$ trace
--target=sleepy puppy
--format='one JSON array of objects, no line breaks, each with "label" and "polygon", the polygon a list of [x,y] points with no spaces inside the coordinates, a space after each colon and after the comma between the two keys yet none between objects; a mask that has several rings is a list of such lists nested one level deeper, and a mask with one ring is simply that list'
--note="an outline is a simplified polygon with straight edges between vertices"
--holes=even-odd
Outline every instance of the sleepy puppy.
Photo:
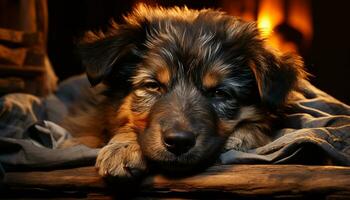
[{"label": "sleepy puppy", "polygon": [[134,178],[147,171],[149,166],[168,172],[183,173],[207,166],[217,160],[219,153],[224,149],[233,149],[244,151],[264,145],[272,139],[271,127],[279,111],[286,103],[288,95],[297,85],[298,79],[305,78],[302,62],[298,56],[280,54],[268,49],[260,35],[255,23],[247,22],[214,10],[194,10],[176,7],[168,9],[140,4],[127,16],[122,24],[112,23],[108,32],[88,32],[80,47],[81,56],[89,80],[92,86],[101,85],[105,87],[104,98],[92,106],[87,106],[84,111],[69,117],[65,125],[72,133],[78,141],[92,147],[102,147],[96,162],[96,166],[100,175],[124,178]]}]

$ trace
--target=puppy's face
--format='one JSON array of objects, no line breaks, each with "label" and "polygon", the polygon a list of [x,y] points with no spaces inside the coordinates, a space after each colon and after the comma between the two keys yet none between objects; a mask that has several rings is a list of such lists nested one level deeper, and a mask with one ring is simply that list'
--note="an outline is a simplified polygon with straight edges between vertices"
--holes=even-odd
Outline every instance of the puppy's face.
[{"label": "puppy's face", "polygon": [[134,13],[126,17],[124,25],[114,25],[113,29],[106,35],[90,35],[88,43],[83,45],[83,61],[87,68],[87,73],[93,85],[103,80],[112,90],[124,88],[128,107],[132,116],[133,129],[138,135],[138,141],[145,156],[150,160],[167,170],[186,170],[194,168],[215,160],[226,139],[238,126],[262,119],[263,110],[272,110],[278,108],[283,102],[287,94],[294,86],[297,77],[302,75],[301,63],[288,56],[278,56],[265,48],[254,23],[247,23],[219,12],[209,10],[197,11],[177,8],[167,10],[159,8],[150,8],[141,4]]},{"label": "puppy's face", "polygon": [[229,42],[225,35],[225,30],[221,30],[211,26],[199,28],[194,24],[178,23],[171,24],[172,28],[168,30],[159,28],[157,32],[150,33],[145,44],[147,50],[143,55],[143,59],[136,67],[135,73],[132,77],[132,111],[145,117],[140,120],[145,124],[137,124],[139,138],[139,142],[145,155],[152,160],[160,163],[167,168],[186,169],[204,161],[214,161],[213,157],[223,145],[224,140],[232,130],[224,130],[220,124],[228,120],[238,120],[240,111],[243,106],[248,106],[259,101],[258,92],[253,74],[248,66],[248,59],[237,53],[244,49],[229,49],[232,47],[225,47],[225,42]]}]

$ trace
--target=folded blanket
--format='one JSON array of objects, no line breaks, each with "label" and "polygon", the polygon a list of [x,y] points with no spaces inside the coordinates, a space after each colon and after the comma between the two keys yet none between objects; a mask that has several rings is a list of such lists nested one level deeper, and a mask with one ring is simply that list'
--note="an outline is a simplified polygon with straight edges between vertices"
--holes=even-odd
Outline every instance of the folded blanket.
[{"label": "folded blanket", "polygon": [[[0,103],[0,179],[3,172],[2,166],[6,171],[24,169],[41,169],[66,167],[70,166],[93,165],[99,149],[94,149],[81,145],[60,149],[56,147],[62,142],[72,136],[64,128],[57,125],[65,116],[70,106],[79,99],[85,98],[91,93],[89,84],[85,76],[79,76],[67,80],[61,83],[56,93],[44,98],[40,98],[27,94],[10,94],[1,98]],[[220,158],[221,164],[246,163],[290,163],[350,165],[350,107],[342,103],[316,88],[306,81],[304,87],[295,93],[296,101],[292,104],[283,126],[276,134],[276,139],[271,143],[248,152],[242,152],[230,150],[221,154]]]}]

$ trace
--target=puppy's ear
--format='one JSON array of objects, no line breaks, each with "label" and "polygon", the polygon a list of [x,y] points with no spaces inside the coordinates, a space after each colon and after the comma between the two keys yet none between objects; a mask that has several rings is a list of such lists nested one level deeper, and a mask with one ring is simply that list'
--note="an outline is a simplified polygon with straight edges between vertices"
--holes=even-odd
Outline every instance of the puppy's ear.
[{"label": "puppy's ear", "polygon": [[110,28],[106,33],[100,32],[91,32],[86,33],[82,41],[78,46],[78,50],[81,57],[82,63],[86,70],[87,75],[90,82],[92,86],[96,85],[106,78],[112,71],[114,67],[123,67],[123,61],[125,62],[126,56],[130,60],[132,60],[132,57],[137,57],[138,47],[143,41],[145,37],[144,31],[144,27],[137,25],[119,25],[113,22],[112,23]]},{"label": "puppy's ear", "polygon": [[264,49],[263,53],[258,58],[253,64],[252,69],[256,78],[260,96],[263,104],[271,108],[277,108],[281,106],[285,101],[290,91],[291,91],[297,87],[298,81],[302,79],[305,79],[307,75],[303,68],[303,63],[302,58],[298,56],[293,54],[281,54],[272,50]]}]

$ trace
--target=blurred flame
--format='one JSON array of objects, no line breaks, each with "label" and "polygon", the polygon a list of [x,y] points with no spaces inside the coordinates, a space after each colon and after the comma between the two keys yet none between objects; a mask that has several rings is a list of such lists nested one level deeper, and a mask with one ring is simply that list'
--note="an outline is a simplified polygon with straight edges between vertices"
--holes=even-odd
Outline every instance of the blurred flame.
[{"label": "blurred flame", "polygon": [[262,32],[265,37],[268,37],[271,33],[273,29],[273,27],[271,21],[270,16],[264,16],[260,17],[260,18],[258,22],[258,26],[259,28]]},{"label": "blurred flame", "polygon": [[263,37],[268,39],[267,41],[269,45],[284,52],[297,52],[302,47],[290,41],[288,41],[281,35],[274,33],[273,31],[276,26],[282,23],[288,24],[290,26],[298,30],[302,34],[303,40],[303,46],[308,46],[312,38],[313,31],[312,28],[312,20],[310,4],[310,0],[298,0],[288,1],[288,7],[286,8],[289,16],[285,16],[286,14],[284,8],[286,5],[287,1],[283,0],[260,0],[257,19],[258,27],[260,30]]},{"label": "blurred flame", "polygon": [[282,1],[278,0],[261,0],[260,3],[258,14],[257,23],[258,23],[258,27],[262,32],[263,37],[268,37],[270,36],[272,32],[274,27],[283,21],[283,6]]}]

